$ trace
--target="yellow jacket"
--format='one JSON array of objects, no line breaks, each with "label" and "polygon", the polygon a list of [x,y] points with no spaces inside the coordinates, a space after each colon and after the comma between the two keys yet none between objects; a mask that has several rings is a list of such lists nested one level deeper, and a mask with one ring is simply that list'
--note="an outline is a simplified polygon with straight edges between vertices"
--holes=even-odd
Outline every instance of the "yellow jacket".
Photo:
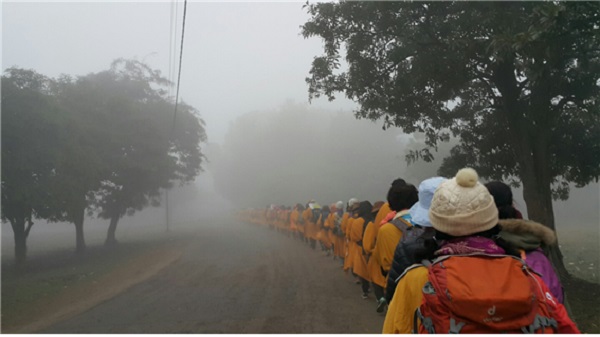
[{"label": "yellow jacket", "polygon": [[[399,242],[402,236],[402,232],[391,223],[387,223],[380,227],[377,236],[376,246],[373,252],[373,256],[385,271],[389,271],[391,268],[395,249]],[[394,218],[395,219],[409,212],[405,209],[404,211],[398,212]]]},{"label": "yellow jacket", "polygon": [[410,270],[402,277],[398,283],[392,300],[388,308],[385,319],[382,333],[387,334],[409,334],[413,331],[414,318],[414,314],[417,308],[421,305],[422,299],[422,289],[428,278],[428,272],[427,268],[423,266],[419,266]]}]

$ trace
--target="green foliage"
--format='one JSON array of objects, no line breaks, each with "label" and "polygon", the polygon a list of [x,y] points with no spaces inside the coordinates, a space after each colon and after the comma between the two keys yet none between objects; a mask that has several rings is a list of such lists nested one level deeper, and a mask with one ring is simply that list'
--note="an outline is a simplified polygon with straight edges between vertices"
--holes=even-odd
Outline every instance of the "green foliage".
[{"label": "green foliage", "polygon": [[146,65],[137,61],[119,59],[114,62],[109,70],[76,78],[63,76],[58,79],[50,79],[33,71],[20,69],[9,69],[2,78],[2,109],[3,113],[2,134],[2,220],[10,221],[17,237],[16,225],[23,228],[24,222],[36,217],[52,221],[67,221],[82,226],[85,209],[91,214],[96,210],[101,218],[119,218],[148,206],[159,204],[160,188],[169,188],[174,181],[183,184],[193,180],[200,171],[204,159],[199,143],[206,140],[203,122],[194,108],[184,103],[179,103],[176,121],[173,117],[175,106],[163,87],[169,82]]},{"label": "green foliage", "polygon": [[51,180],[55,173],[54,167],[59,155],[56,149],[61,146],[60,123],[65,117],[58,108],[56,100],[48,94],[50,80],[42,75],[30,70],[24,70],[11,68],[5,72],[9,75],[2,78],[2,221],[10,221],[13,225],[20,219],[30,220],[35,217],[46,217],[48,213],[48,207],[52,199],[48,189]]},{"label": "green foliage", "polygon": [[[426,148],[409,153],[407,160],[432,160],[430,149],[449,138],[448,131],[460,141],[440,169],[441,174],[453,176],[458,168],[468,166],[476,168],[486,178],[511,180],[515,183],[528,177],[539,177],[538,186],[552,185],[555,197],[568,198],[567,182],[572,181],[581,186],[600,176],[600,47],[600,2],[361,2],[345,1],[337,3],[317,3],[304,6],[312,18],[301,27],[304,37],[318,36],[324,40],[324,55],[315,58],[307,81],[310,98],[325,96],[332,100],[338,91],[361,104],[356,117],[383,120],[384,127],[397,126],[408,132],[423,132],[427,137]],[[343,48],[348,70],[339,70]]]}]

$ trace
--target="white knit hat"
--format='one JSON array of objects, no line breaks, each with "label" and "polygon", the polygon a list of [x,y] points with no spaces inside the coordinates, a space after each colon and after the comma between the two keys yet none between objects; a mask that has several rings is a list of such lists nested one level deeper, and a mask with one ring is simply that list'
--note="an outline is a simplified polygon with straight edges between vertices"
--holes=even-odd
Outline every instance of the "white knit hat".
[{"label": "white knit hat", "polygon": [[485,186],[478,182],[478,175],[476,171],[471,168],[463,168],[457,173],[455,178],[443,182],[437,189],[433,197],[429,211],[429,218],[435,229],[452,236],[464,236],[484,231],[493,228],[498,222],[498,212],[493,198]]}]

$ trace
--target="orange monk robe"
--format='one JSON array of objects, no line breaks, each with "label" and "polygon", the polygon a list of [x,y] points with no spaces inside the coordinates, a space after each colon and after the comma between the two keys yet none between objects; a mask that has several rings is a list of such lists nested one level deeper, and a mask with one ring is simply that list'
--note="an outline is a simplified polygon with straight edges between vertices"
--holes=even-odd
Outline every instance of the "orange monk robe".
[{"label": "orange monk robe", "polygon": [[319,234],[319,239],[320,241],[325,247],[327,249],[331,248],[331,242],[328,234],[329,228],[329,222],[330,216],[329,218],[330,213],[324,220],[323,217],[323,213],[320,217],[318,224],[319,223],[323,223],[323,227],[320,229]]},{"label": "orange monk robe", "polygon": [[389,206],[389,203],[387,202],[382,205],[382,206],[379,210],[375,218],[374,223],[377,227],[378,230],[381,225],[381,221],[392,211]]},{"label": "orange monk robe", "polygon": [[291,212],[286,209],[284,209],[281,213],[281,224],[279,225],[281,229],[287,232],[290,228],[290,225],[288,221],[289,215],[290,213]]},{"label": "orange monk robe", "polygon": [[340,230],[341,228],[342,233],[340,233],[338,241],[340,244],[340,254],[342,255],[338,255],[343,259],[345,259],[347,255],[347,246],[346,231],[348,224],[349,219],[351,219],[350,215],[348,212],[344,212],[346,213],[343,213],[340,225]]},{"label": "orange monk robe", "polygon": [[316,226],[312,220],[312,209],[308,208],[304,210],[303,214],[303,218],[305,222],[305,231],[304,233],[305,237],[312,239],[316,239],[316,233],[317,235]]},{"label": "orange monk robe", "polygon": [[331,248],[331,245],[337,245],[336,238],[335,234],[333,234],[333,230],[335,227],[335,212],[331,212],[328,216],[325,222],[325,226],[328,239],[330,244],[329,248]]},{"label": "orange monk robe", "polygon": [[[391,269],[395,249],[399,242],[402,236],[401,231],[392,224],[388,222],[380,227],[378,232],[375,250],[373,252],[373,256],[381,266],[383,270],[388,271]],[[397,218],[408,213],[408,210],[402,210],[404,211],[398,212],[394,218]]]},{"label": "orange monk robe", "polygon": [[350,220],[350,215],[348,212],[344,212],[346,213],[343,213],[341,222],[340,227],[341,225],[341,229],[344,234],[345,235],[348,222],[349,218]]},{"label": "orange monk robe", "polygon": [[377,232],[379,228],[374,222],[369,222],[365,231],[363,238],[363,246],[365,250],[370,256],[367,263],[367,268],[370,278],[371,282],[380,286],[384,288],[386,287],[386,278],[381,272],[381,267],[375,258],[371,257],[375,247]]},{"label": "orange monk robe", "polygon": [[298,228],[296,224],[299,214],[298,210],[296,209],[295,209],[291,212],[290,217],[290,222],[289,227],[292,232],[298,231]]},{"label": "orange monk robe", "polygon": [[384,288],[386,287],[386,278],[381,271],[381,266],[376,258],[372,256],[375,249],[376,243],[381,221],[391,212],[389,205],[386,201],[382,206],[378,212],[373,222],[370,222],[367,227],[363,239],[363,243],[365,250],[370,256],[368,260],[367,268],[372,282]]},{"label": "orange monk robe", "polygon": [[353,267],[354,251],[354,246],[349,239],[349,235],[351,231],[353,223],[356,218],[348,217],[345,228],[346,230],[344,238],[345,242],[344,263],[343,270],[348,270]]},{"label": "orange monk robe", "polygon": [[354,250],[353,265],[352,263],[353,272],[363,278],[369,281],[371,280],[367,267],[366,257],[360,244],[363,238],[364,218],[358,218],[353,221],[351,229],[350,236],[351,243],[354,247],[353,252]]},{"label": "orange monk robe", "polygon": [[303,222],[301,224],[300,219],[302,219],[303,221],[304,216],[304,211],[299,212],[298,218],[296,221],[296,225],[298,232],[303,234],[304,236],[305,230],[305,223]]},{"label": "orange monk robe", "polygon": [[320,242],[322,243],[324,241],[322,241],[324,233],[320,225],[321,217],[320,215],[319,218],[315,224],[315,233],[316,231],[315,239]]},{"label": "orange monk robe", "polygon": [[277,213],[277,219],[276,226],[278,229],[282,228],[283,224],[282,217],[283,211],[281,210],[280,209]]},{"label": "orange monk robe", "polygon": [[423,286],[428,280],[428,271],[426,267],[421,266],[410,270],[405,274],[398,284],[393,297],[386,314],[382,334],[408,334],[412,333],[414,322],[414,313],[421,303],[423,294],[422,290]]},{"label": "orange monk robe", "polygon": [[363,247],[368,256],[372,254],[375,247],[377,231],[378,229],[371,220],[367,226],[364,232],[363,238],[362,239],[363,243]]}]

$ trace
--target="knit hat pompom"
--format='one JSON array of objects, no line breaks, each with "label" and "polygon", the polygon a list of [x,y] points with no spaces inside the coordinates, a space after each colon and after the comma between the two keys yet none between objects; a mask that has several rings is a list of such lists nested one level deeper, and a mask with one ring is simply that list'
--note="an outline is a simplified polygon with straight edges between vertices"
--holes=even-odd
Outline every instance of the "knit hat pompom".
[{"label": "knit hat pompom", "polygon": [[478,175],[476,171],[474,169],[470,168],[464,168],[460,170],[459,170],[456,175],[456,182],[459,186],[466,187],[473,187],[477,184],[478,180]]}]

